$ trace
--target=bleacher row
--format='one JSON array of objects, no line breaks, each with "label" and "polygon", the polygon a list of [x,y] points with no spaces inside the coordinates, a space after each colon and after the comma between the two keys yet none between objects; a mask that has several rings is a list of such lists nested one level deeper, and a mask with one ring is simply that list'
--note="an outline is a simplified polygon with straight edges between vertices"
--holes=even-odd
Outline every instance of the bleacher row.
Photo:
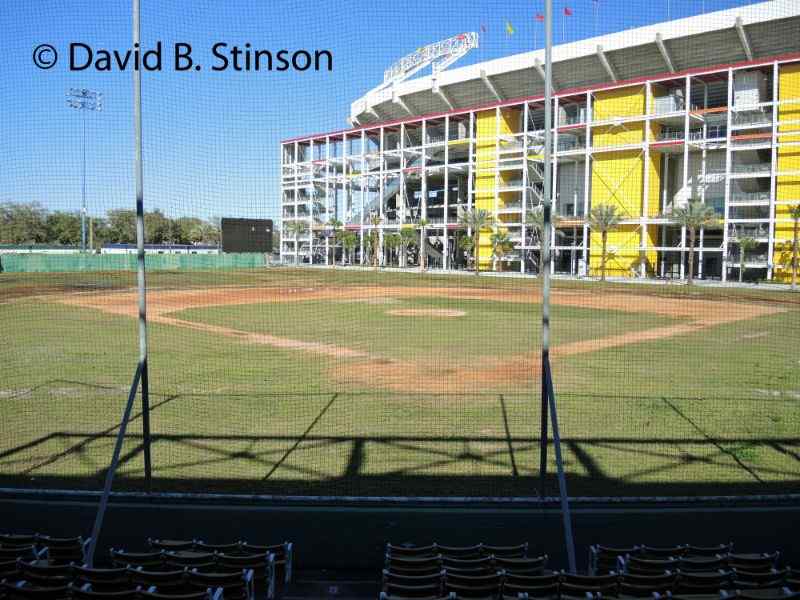
[{"label": "bleacher row", "polygon": [[380,600],[454,600],[461,598],[496,600],[599,600],[605,597],[624,599],[664,599],[717,600],[736,597],[742,600],[800,600],[800,571],[779,565],[780,553],[735,553],[732,543],[706,547],[686,545],[667,547],[638,546],[619,548],[598,545],[590,547],[588,573],[575,574],[550,569],[548,555],[528,556],[528,544],[501,547],[482,544],[458,547],[433,544],[426,546],[398,546],[387,543],[381,580]]},{"label": "bleacher row", "polygon": [[87,565],[87,551],[91,542],[81,537],[57,538],[38,534],[32,535],[0,534],[0,599],[18,600],[94,600],[105,599],[130,600],[142,598],[173,600],[253,600],[257,597],[275,598],[279,591],[279,584],[288,584],[292,578],[293,546],[289,542],[273,545],[257,545],[243,541],[221,544],[212,544],[197,540],[171,540],[147,539],[147,550],[133,552],[112,548],[107,558],[96,558],[93,568]]}]

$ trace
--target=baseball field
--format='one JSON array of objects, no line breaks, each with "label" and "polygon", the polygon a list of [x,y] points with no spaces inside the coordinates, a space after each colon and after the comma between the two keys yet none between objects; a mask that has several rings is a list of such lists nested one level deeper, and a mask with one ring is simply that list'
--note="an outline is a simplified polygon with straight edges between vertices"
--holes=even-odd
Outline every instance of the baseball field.
[{"label": "baseball field", "polygon": [[[540,285],[532,279],[319,269],[270,268],[238,271],[155,272],[148,275],[148,303],[154,487],[164,491],[377,496],[531,496],[537,494],[541,316]],[[552,360],[570,495],[583,496],[730,495],[800,492],[800,295],[776,289],[555,281],[552,299]],[[0,274],[0,328],[4,350],[0,378],[0,487],[100,488],[138,356],[135,273],[112,273]],[[128,430],[116,489],[141,489],[143,469],[139,410]]]}]

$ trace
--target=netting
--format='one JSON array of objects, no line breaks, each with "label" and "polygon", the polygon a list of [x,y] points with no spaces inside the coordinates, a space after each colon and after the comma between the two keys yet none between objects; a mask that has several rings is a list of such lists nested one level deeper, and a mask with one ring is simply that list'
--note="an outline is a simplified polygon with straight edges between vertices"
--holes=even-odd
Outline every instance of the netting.
[{"label": "netting", "polygon": [[[328,496],[535,497],[539,492],[544,176],[543,5],[494,1],[374,3],[226,2],[162,3],[142,0],[142,102],[152,480],[153,491]],[[788,0],[627,3],[619,0],[558,0],[554,15],[551,361],[570,496],[731,496],[800,493],[800,293],[793,291],[800,200],[800,6]],[[132,71],[130,4],[52,1],[3,7],[0,16],[0,138],[5,146],[0,165],[0,487],[100,489],[138,359]],[[137,398],[114,488],[145,490],[141,401]],[[548,455],[547,495],[557,494],[553,450]]]}]

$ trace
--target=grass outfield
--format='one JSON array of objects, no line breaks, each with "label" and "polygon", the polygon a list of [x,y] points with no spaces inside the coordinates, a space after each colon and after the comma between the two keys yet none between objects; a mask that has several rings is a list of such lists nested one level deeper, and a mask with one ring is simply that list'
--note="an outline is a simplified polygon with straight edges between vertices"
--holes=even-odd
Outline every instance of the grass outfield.
[{"label": "grass outfield", "polygon": [[[265,269],[261,270],[149,274],[150,333],[155,475],[157,489],[291,494],[535,495],[538,470],[538,362],[540,319],[536,280],[365,272],[342,269]],[[723,494],[800,492],[800,295],[770,290],[555,281],[553,312],[553,365],[571,494],[585,495]],[[136,320],[110,307],[126,303],[135,273],[0,274],[0,326],[7,350],[0,366],[0,485],[100,487],[137,356]],[[131,424],[117,488],[141,488],[140,420]],[[172,290],[193,291],[200,302],[166,299]],[[248,291],[240,302],[230,303],[233,288]],[[423,311],[414,317],[393,311]]]}]

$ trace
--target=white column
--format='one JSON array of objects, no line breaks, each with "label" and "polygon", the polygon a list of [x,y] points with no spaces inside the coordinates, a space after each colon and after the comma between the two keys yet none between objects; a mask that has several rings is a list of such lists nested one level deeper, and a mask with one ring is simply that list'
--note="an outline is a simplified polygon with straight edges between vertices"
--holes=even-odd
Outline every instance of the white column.
[{"label": "white column", "polygon": [[592,107],[592,97],[591,92],[586,92],[585,131],[584,170],[584,191],[583,214],[584,221],[583,228],[583,237],[582,258],[584,266],[587,277],[589,273],[589,228],[587,222],[591,207],[591,169],[592,157],[591,148],[592,144],[591,135]]},{"label": "white column", "polygon": [[[553,148],[551,148],[552,166],[553,170],[552,175],[551,198],[551,215],[556,215],[558,210],[558,163],[559,163],[557,151],[558,147],[558,112],[559,100],[557,96],[553,98],[553,109],[552,138]],[[551,230],[550,235],[552,256],[550,262],[550,271],[551,275],[555,273],[555,256],[556,252],[557,240],[555,233],[555,218],[551,219]]]},{"label": "white column", "polygon": [[768,257],[768,268],[767,279],[772,280],[774,273],[774,264],[773,266],[774,252],[775,222],[776,218],[775,210],[776,194],[777,153],[778,129],[778,123],[779,67],[778,63],[774,61],[773,66],[772,114],[771,156],[770,181],[769,218]]},{"label": "white column", "polygon": [[642,279],[646,277],[646,267],[644,259],[646,257],[647,241],[647,226],[649,219],[649,209],[650,143],[651,121],[651,110],[652,88],[651,84],[648,80],[645,85],[645,109],[644,132],[643,191],[643,198],[640,219],[640,256],[639,275]]},{"label": "white column", "polygon": [[722,266],[721,279],[723,282],[727,281],[728,262],[729,224],[729,210],[731,177],[731,134],[733,99],[733,68],[728,68],[727,104],[726,145],[725,173],[724,190],[724,207],[723,230],[722,257]]},{"label": "white column", "polygon": [[443,221],[442,225],[443,231],[443,258],[442,267],[445,271],[450,268],[449,257],[449,133],[450,117],[445,115],[444,136],[444,162],[443,175],[444,179],[443,214]]},{"label": "white column", "polygon": [[[685,77],[684,114],[684,149],[683,156],[682,185],[681,189],[687,194],[687,202],[691,200],[691,195],[687,190],[688,183],[689,161],[690,115],[690,99],[691,93],[690,80],[690,76]],[[681,249],[680,278],[684,280],[685,274],[686,262],[688,255],[686,250],[687,234],[686,227],[681,225]]]}]

